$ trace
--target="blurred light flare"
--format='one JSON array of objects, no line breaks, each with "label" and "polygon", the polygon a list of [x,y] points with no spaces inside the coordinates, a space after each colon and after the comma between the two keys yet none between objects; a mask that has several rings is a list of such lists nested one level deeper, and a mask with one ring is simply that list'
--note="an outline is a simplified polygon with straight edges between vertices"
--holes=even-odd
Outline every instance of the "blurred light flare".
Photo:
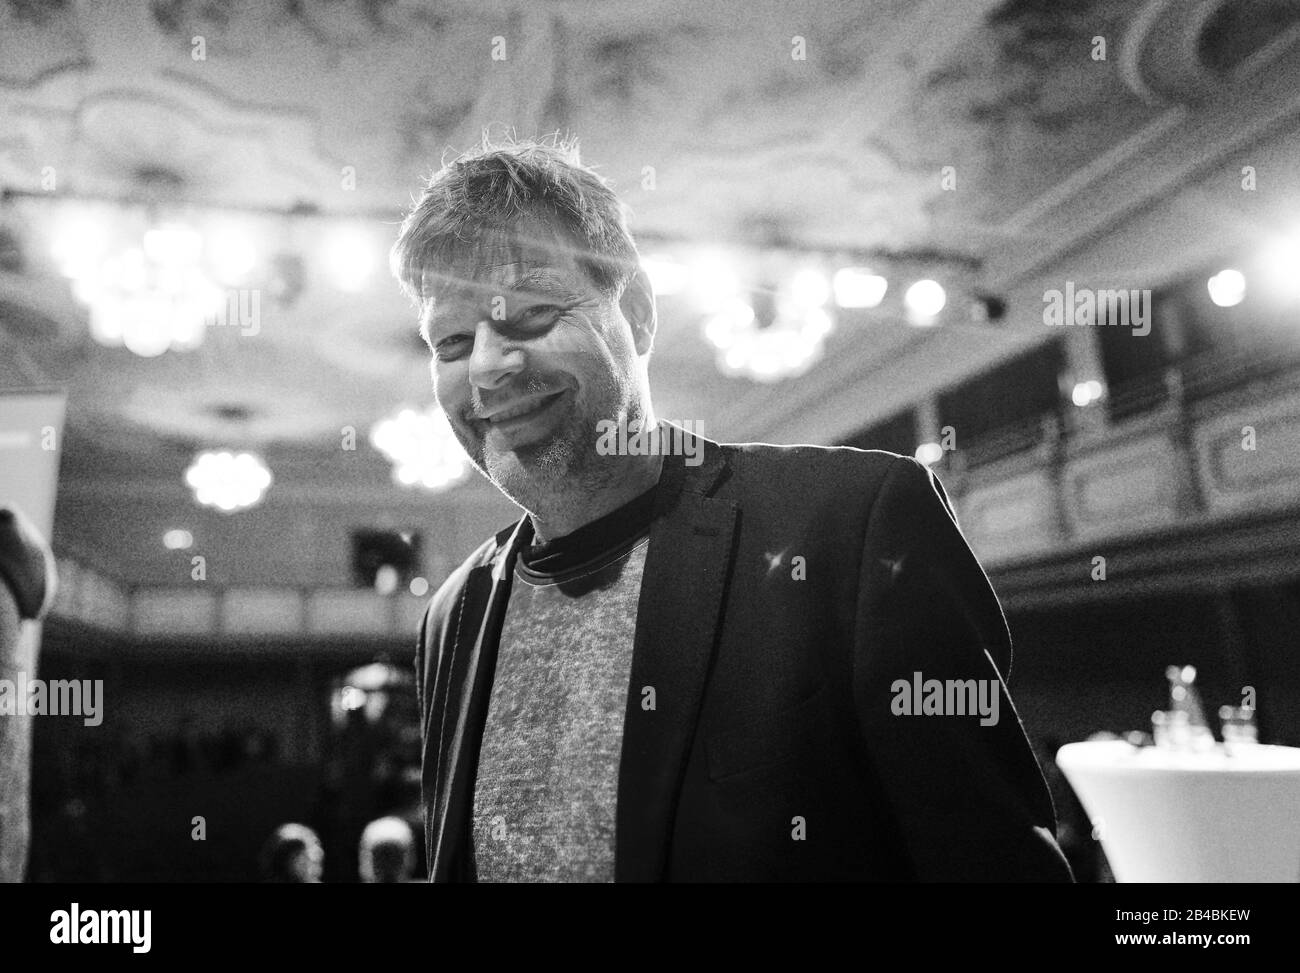
[{"label": "blurred light flare", "polygon": [[1297,236],[1274,238],[1264,248],[1259,259],[1262,288],[1276,299],[1289,304],[1300,300],[1300,240]]},{"label": "blurred light flare", "polygon": [[904,296],[904,302],[909,314],[909,320],[915,324],[928,324],[942,311],[947,302],[946,292],[938,282],[931,279],[923,279],[915,282],[908,288]]},{"label": "blurred light flare", "polygon": [[943,448],[939,443],[931,442],[927,442],[919,445],[916,449],[914,455],[918,461],[928,466],[932,465],[940,460],[943,455]]},{"label": "blurred light flare", "polygon": [[369,235],[354,227],[343,227],[335,230],[326,238],[324,260],[331,282],[338,288],[346,292],[356,293],[364,289],[377,265],[376,249]]},{"label": "blurred light flare", "polygon": [[198,503],[216,508],[227,513],[249,508],[259,504],[274,478],[261,457],[247,452],[235,453],[229,450],[200,452],[185,473],[186,483],[190,486]]},{"label": "blurred light flare", "polygon": [[1076,383],[1072,390],[1071,398],[1074,405],[1081,408],[1101,399],[1104,391],[1101,382],[1097,380],[1088,380]]},{"label": "blurred light flare", "polygon": [[193,543],[193,535],[187,530],[177,528],[166,531],[163,536],[163,543],[166,548],[172,550],[182,550],[191,548]]},{"label": "blurred light flare", "polygon": [[882,303],[888,288],[887,279],[874,273],[866,267],[845,267],[837,271],[832,280],[832,287],[835,297],[835,303],[842,308],[875,308]]},{"label": "blurred light flare", "polygon": [[641,264],[649,279],[656,296],[667,296],[677,294],[683,291],[689,283],[690,273],[686,267],[671,257],[653,255],[642,258]]},{"label": "blurred light flare", "polygon": [[404,407],[394,416],[379,421],[371,428],[370,443],[392,462],[394,480],[402,486],[411,487],[418,486],[431,490],[443,489],[456,483],[468,473],[470,464],[444,413],[437,406],[423,411]]},{"label": "blurred light flare", "polygon": [[[1246,279],[1241,272],[1230,268],[1226,268],[1211,276],[1207,282],[1207,288],[1211,301],[1217,306],[1227,308],[1241,303],[1244,298],[1246,289]],[[1300,274],[1300,266],[1296,271]]]}]

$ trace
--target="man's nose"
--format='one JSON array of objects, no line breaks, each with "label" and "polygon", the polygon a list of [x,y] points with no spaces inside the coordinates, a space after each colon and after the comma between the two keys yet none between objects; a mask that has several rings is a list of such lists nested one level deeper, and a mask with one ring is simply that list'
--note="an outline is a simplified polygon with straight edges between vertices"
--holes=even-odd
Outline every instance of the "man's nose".
[{"label": "man's nose", "polygon": [[472,384],[485,389],[494,389],[508,384],[514,375],[523,370],[525,362],[525,354],[518,344],[500,335],[488,320],[482,320],[476,327],[474,344],[470,359],[469,377]]}]

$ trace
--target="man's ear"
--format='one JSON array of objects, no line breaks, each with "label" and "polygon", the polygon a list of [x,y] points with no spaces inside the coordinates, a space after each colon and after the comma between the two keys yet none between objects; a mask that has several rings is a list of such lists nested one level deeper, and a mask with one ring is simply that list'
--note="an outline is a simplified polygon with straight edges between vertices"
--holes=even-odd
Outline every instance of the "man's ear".
[{"label": "man's ear", "polygon": [[631,328],[637,354],[643,356],[649,353],[652,347],[657,327],[657,309],[652,286],[643,268],[638,266],[635,274],[625,287],[620,298],[620,308]]}]

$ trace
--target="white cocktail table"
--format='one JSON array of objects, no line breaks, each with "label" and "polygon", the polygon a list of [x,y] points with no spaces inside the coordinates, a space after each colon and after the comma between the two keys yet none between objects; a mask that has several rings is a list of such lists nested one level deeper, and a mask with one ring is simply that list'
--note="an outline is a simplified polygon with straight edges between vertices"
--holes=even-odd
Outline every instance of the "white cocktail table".
[{"label": "white cocktail table", "polygon": [[1237,749],[1229,756],[1221,745],[1199,754],[1152,747],[1137,748],[1119,740],[1067,744],[1059,750],[1056,760],[1092,820],[1117,882],[1300,882],[1300,748],[1259,745]]}]

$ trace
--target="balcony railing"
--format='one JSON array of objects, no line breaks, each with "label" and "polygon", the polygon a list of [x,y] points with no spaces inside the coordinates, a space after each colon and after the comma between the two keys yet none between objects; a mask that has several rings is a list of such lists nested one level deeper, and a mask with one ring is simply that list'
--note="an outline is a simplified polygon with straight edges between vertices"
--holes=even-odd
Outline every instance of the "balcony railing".
[{"label": "balcony railing", "polygon": [[962,524],[978,554],[994,561],[1010,561],[1108,537],[1131,537],[1184,524],[1277,513],[1300,506],[1300,359],[1245,350],[1229,355],[1204,355],[1118,391],[1107,410],[1093,405],[1058,415],[1054,412],[1023,418],[967,443],[944,455],[938,470],[961,513]]}]

